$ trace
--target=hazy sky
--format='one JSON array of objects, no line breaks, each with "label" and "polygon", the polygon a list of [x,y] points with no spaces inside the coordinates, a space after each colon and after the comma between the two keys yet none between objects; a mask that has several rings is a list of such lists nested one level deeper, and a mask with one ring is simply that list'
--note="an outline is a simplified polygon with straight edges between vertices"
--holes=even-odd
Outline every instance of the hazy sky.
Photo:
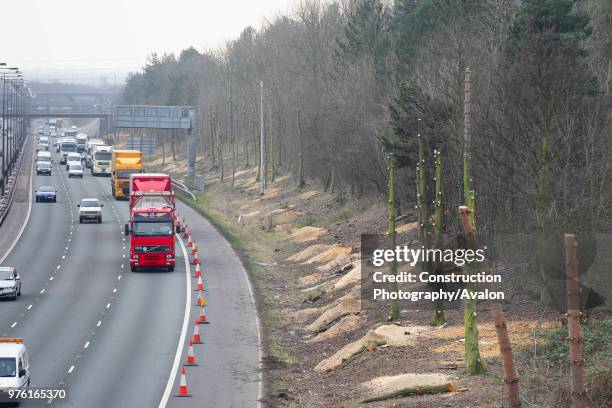
[{"label": "hazy sky", "polygon": [[2,0],[2,39],[0,43],[0,62],[6,62],[23,68],[27,78],[34,80],[38,77],[58,76],[64,78],[68,72],[77,77],[95,76],[103,72],[123,77],[127,72],[141,68],[150,52],[177,52],[192,45],[199,50],[221,46],[224,41],[236,37],[244,27],[251,25],[259,29],[264,19],[288,11],[295,0],[62,0]]}]

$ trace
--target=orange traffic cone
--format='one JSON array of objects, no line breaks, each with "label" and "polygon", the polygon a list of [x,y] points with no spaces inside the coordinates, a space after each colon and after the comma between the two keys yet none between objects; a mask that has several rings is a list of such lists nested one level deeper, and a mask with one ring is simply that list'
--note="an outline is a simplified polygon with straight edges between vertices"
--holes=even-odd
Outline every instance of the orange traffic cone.
[{"label": "orange traffic cone", "polygon": [[200,261],[199,256],[197,251],[194,255],[194,258],[192,262],[192,265],[196,265],[200,264]]},{"label": "orange traffic cone", "polygon": [[178,393],[174,395],[177,397],[191,397],[191,395],[189,392],[188,387],[186,381],[186,370],[184,366],[183,366],[182,370],[181,375],[178,392]]},{"label": "orange traffic cone", "polygon": [[203,344],[203,342],[202,342],[199,330],[199,326],[196,324],[194,329],[194,333],[191,340],[192,344]]},{"label": "orange traffic cone", "polygon": [[192,255],[193,255],[197,252],[199,252],[199,246],[194,240],[192,248]]},{"label": "orange traffic cone", "polygon": [[196,358],[194,352],[192,339],[189,342],[187,358],[187,362],[183,365],[188,366],[197,366]]},{"label": "orange traffic cone", "polygon": [[185,228],[183,232],[183,238],[188,238],[189,234],[189,230],[187,226],[185,224]]},{"label": "orange traffic cone", "polygon": [[197,264],[196,267],[195,271],[194,278],[198,278],[202,276],[203,276],[200,268],[200,264]]},{"label": "orange traffic cone", "polygon": [[202,294],[202,291],[199,291],[199,293],[198,297],[196,301],[196,306],[204,307],[206,305],[206,301]]},{"label": "orange traffic cone", "polygon": [[193,243],[191,233],[189,233],[188,236],[188,240],[186,246],[187,247],[192,247],[193,245]]},{"label": "orange traffic cone", "polygon": [[197,320],[196,321],[197,324],[208,324],[210,323],[206,318],[204,310],[204,307],[201,307],[200,310],[200,314]]},{"label": "orange traffic cone", "polygon": [[194,291],[203,291],[204,289],[201,275],[199,278],[198,276],[198,280],[195,288]]}]

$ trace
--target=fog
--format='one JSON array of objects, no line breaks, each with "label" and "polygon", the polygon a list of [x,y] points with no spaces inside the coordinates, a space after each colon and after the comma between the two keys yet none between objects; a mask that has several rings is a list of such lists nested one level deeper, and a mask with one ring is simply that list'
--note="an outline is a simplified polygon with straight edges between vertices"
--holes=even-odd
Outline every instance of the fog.
[{"label": "fog", "polygon": [[156,0],[106,0],[102,1],[64,0],[21,0],[13,2],[3,2],[3,41],[0,61],[19,66],[30,80],[71,78],[85,80],[105,75],[110,82],[122,80],[127,73],[141,68],[150,52],[177,52],[192,45],[199,50],[221,46],[224,41],[236,37],[245,26],[259,27],[268,18],[287,10],[294,1],[290,0],[226,0],[222,1],[200,0],[177,0],[172,2]]}]

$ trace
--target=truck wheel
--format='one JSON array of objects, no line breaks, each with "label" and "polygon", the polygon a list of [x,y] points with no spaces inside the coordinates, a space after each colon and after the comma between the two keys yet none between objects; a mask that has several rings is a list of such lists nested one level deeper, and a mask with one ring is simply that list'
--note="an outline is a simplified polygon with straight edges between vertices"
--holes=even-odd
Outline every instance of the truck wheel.
[{"label": "truck wheel", "polygon": [[83,219],[81,218],[79,218],[79,223],[82,224],[83,223]]},{"label": "truck wheel", "polygon": [[131,266],[131,270],[132,272],[136,272],[138,271],[138,267],[134,266]]},{"label": "truck wheel", "polygon": [[98,223],[101,224],[102,222],[102,220],[101,216],[98,220]]},{"label": "truck wheel", "polygon": [[169,268],[168,266],[168,271],[171,272],[173,272],[175,268],[174,266],[170,266]]}]

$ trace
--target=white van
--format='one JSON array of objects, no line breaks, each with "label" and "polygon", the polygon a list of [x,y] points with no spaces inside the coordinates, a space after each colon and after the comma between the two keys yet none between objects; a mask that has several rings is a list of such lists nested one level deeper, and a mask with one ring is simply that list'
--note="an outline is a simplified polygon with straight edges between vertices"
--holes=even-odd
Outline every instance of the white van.
[{"label": "white van", "polygon": [[52,156],[50,152],[48,151],[39,151],[37,154],[36,160],[37,164],[39,162],[47,162],[51,163],[52,161]]},{"label": "white van", "polygon": [[68,153],[66,157],[66,170],[68,170],[71,164],[76,164],[80,165],[81,163],[81,157],[80,153]]},{"label": "white van", "polygon": [[5,393],[10,389],[27,389],[30,385],[30,373],[28,357],[25,345],[23,343],[23,339],[19,338],[0,338],[0,392]]}]

